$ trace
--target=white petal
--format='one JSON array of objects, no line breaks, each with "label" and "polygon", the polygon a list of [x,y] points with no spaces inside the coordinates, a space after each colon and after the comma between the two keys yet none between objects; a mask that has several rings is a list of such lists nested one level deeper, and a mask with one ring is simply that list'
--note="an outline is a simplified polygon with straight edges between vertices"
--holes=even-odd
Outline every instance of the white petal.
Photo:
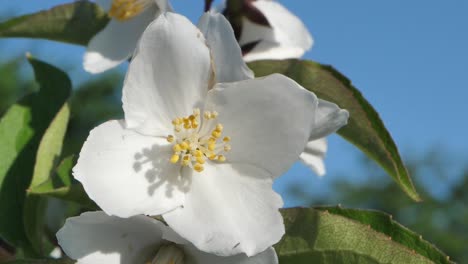
[{"label": "white petal", "polygon": [[251,256],[263,251],[280,240],[284,232],[283,220],[278,210],[283,205],[281,197],[272,190],[272,179],[268,177],[268,172],[250,165],[207,164],[204,171],[200,173],[194,172],[192,176],[192,185],[183,207],[162,215],[167,223],[179,234],[188,240],[201,250],[206,252],[224,256],[228,256],[243,253]]},{"label": "white petal", "polygon": [[274,248],[270,247],[264,251],[252,257],[248,257],[244,254],[239,254],[232,256],[219,256],[201,251],[188,241],[183,238],[172,229],[171,228],[160,223],[160,228],[163,233],[163,239],[167,241],[173,242],[181,246],[185,254],[185,263],[188,264],[210,263],[223,264],[278,264],[278,259]]},{"label": "white petal", "polygon": [[309,140],[315,140],[326,136],[330,134],[335,132],[342,127],[347,124],[349,116],[349,111],[340,108],[336,104],[320,99],[319,98],[319,102],[315,121],[310,135]]},{"label": "white petal", "polygon": [[58,242],[67,255],[82,264],[94,264],[99,263],[114,264],[127,264],[142,263],[155,252],[161,242],[161,232],[156,220],[143,216],[137,216],[130,218],[124,219],[112,216],[108,216],[102,212],[87,212],[77,217],[68,218],[64,226],[58,231],[57,236]]},{"label": "white petal", "polygon": [[169,162],[172,151],[171,146],[159,138],[144,136],[123,127],[123,122],[115,121],[109,121],[92,130],[80,153],[77,164],[73,170],[74,177],[82,183],[87,193],[107,214],[127,217],[139,214],[158,215],[173,209],[183,203],[185,193],[189,184],[188,179],[181,177],[180,172],[180,167]]},{"label": "white petal", "polygon": [[258,60],[271,60],[275,59],[278,60],[292,58],[298,58],[302,57],[306,50],[302,49],[302,48],[279,44],[279,43],[264,40],[258,43],[252,50],[248,52],[244,55],[244,59],[246,62],[250,62]]},{"label": "white petal", "polygon": [[127,21],[118,21],[113,19],[107,24],[105,28],[93,37],[88,44],[87,50],[84,56],[84,67],[86,71],[93,73],[99,73],[105,71],[118,65],[129,58],[130,58],[136,47],[138,40],[149,23],[159,14],[159,10],[155,4],[139,15]]},{"label": "white petal", "polygon": [[254,24],[244,20],[242,32],[240,41],[241,45],[260,40],[260,43],[243,58],[247,61],[262,59],[276,59],[297,58],[302,56],[305,52],[311,48],[313,44],[313,40],[309,32],[301,20],[276,1],[270,1],[261,0],[251,3],[264,14],[270,24],[271,28]]},{"label": "white petal", "polygon": [[164,13],[158,17],[155,22],[151,23],[143,34],[135,55],[129,67],[123,90],[123,106],[125,114],[125,119],[130,128],[135,128],[141,133],[153,135],[167,135],[167,128],[172,126],[170,121],[177,117],[186,116],[192,113],[193,108],[198,106],[207,93],[209,81],[212,76],[210,55],[203,36],[199,30],[188,20],[184,17],[173,13]]},{"label": "white petal", "polygon": [[308,142],[304,151],[300,156],[301,161],[317,174],[318,176],[322,176],[326,173],[325,167],[324,160],[327,149],[327,143],[326,138],[321,138],[316,140],[310,141]]},{"label": "white petal", "polygon": [[234,82],[253,78],[254,76],[253,72],[248,68],[242,57],[241,50],[235,38],[233,30],[230,24],[222,14],[211,12],[207,12],[201,18],[198,26],[203,33],[211,50],[214,61],[214,66],[216,78],[216,82]]},{"label": "white petal", "polygon": [[199,263],[208,264],[214,263],[212,264],[278,264],[278,259],[275,250],[271,247],[264,251],[252,257],[248,257],[244,254],[240,254],[233,256],[224,257],[206,253],[199,250],[192,246],[184,246],[184,250],[186,254],[187,264],[195,264]]},{"label": "white petal", "polygon": [[313,124],[318,101],[314,94],[306,90],[287,77],[278,74],[274,74],[267,77],[233,83],[218,84],[209,93],[205,110],[214,110],[219,112],[219,121],[224,127],[223,135],[231,137],[232,150],[226,154],[227,162],[252,164],[270,172],[273,177],[280,176],[297,160],[308,140]]}]

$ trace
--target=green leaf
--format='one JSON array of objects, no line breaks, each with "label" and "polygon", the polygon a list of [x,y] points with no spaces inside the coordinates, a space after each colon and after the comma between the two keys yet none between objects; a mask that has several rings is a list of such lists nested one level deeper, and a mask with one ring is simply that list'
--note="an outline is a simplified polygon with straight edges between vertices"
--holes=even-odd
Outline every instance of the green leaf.
[{"label": "green leaf", "polygon": [[286,234],[275,247],[281,263],[292,263],[296,264],[321,263],[325,264],[330,263],[336,264],[343,263],[403,263],[407,264],[418,263],[450,263],[449,258],[428,242],[423,240],[420,236],[392,220],[388,215],[375,211],[369,211],[350,209],[344,209],[336,207],[314,209],[304,208],[294,208],[282,210],[286,228]]},{"label": "green leaf", "polygon": [[5,262],[5,264],[70,264],[75,263],[75,261],[68,259],[19,259],[21,260],[17,260],[9,261]]},{"label": "green leaf", "polygon": [[390,176],[394,179],[409,197],[416,201],[421,200],[414,187],[407,169],[404,164],[401,158],[397,148],[390,134],[376,111],[363,96],[351,83],[347,78],[330,66],[323,65],[310,61],[304,61],[293,59],[281,61],[260,61],[249,63],[249,67],[254,71],[257,77],[264,76],[274,73],[281,73],[293,79],[307,89],[315,93],[319,98],[333,102],[350,112],[350,117],[348,125],[339,130],[337,133],[355,145],[385,169]]},{"label": "green leaf", "polygon": [[38,252],[33,249],[25,232],[23,220],[24,206],[26,198],[26,190],[31,182],[37,153],[41,139],[54,118],[68,98],[71,90],[71,84],[66,74],[52,66],[32,58],[28,59],[32,66],[40,88],[38,92],[28,95],[9,108],[0,121],[0,169],[0,236],[17,247],[23,248],[25,252]]},{"label": "green leaf", "polygon": [[[70,114],[68,103],[65,103],[52,121],[50,125],[45,132],[40,142],[36,156],[33,175],[28,191],[50,179],[55,172],[56,165],[61,153],[63,140],[65,135]],[[49,252],[53,248],[44,234],[45,222],[45,211],[47,207],[47,200],[45,197],[33,196],[28,192],[25,202],[23,217],[26,235],[31,242],[36,252],[44,253]]]},{"label": "green leaf", "polygon": [[49,196],[68,201],[77,203],[86,208],[91,210],[95,210],[100,209],[89,197],[84,190],[83,186],[78,182],[73,182],[71,174],[72,169],[75,164],[76,160],[74,156],[69,156],[61,161],[54,174],[48,179],[41,184],[34,187],[28,190],[28,194],[35,195],[44,195]]},{"label": "green leaf", "polygon": [[67,103],[65,103],[57,114],[45,133],[40,143],[36,156],[36,161],[32,180],[29,188],[31,189],[50,179],[57,164],[57,160],[60,156],[63,142],[67,127],[70,115],[70,109]]},{"label": "green leaf", "polygon": [[51,9],[14,18],[10,20],[0,23],[0,37],[12,37],[35,38],[40,38],[70,43],[75,44],[86,45],[93,36],[105,27],[109,20],[105,12],[97,5],[88,1],[75,1],[75,2],[58,6]]}]

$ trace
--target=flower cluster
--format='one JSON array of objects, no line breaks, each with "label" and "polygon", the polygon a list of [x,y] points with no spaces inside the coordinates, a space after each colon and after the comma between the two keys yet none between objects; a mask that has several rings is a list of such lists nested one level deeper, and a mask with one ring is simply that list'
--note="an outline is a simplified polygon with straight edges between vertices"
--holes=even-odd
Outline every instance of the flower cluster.
[{"label": "flower cluster", "polygon": [[[220,14],[209,12],[203,15],[197,27],[181,15],[163,11],[171,10],[167,3],[158,3],[148,0],[116,0],[107,3],[112,20],[109,26],[145,21],[159,14],[140,35],[123,87],[123,100],[124,119],[108,121],[92,130],[82,149],[73,173],[74,177],[81,182],[88,195],[99,205],[103,212],[86,213],[69,219],[57,235],[60,243],[67,255],[84,263],[278,263],[272,246],[284,235],[284,225],[279,209],[283,204],[281,197],[272,190],[273,181],[289,169],[292,164],[309,153],[310,145],[347,123],[348,113],[332,103],[321,100],[289,78],[278,74],[256,79],[246,64],[229,22]],[[97,35],[91,42],[84,64],[101,70],[128,58],[130,46],[122,53],[114,51],[120,55],[93,65],[92,60],[103,57],[101,53],[93,52],[92,45],[101,37]],[[162,216],[165,224],[150,217]]]}]

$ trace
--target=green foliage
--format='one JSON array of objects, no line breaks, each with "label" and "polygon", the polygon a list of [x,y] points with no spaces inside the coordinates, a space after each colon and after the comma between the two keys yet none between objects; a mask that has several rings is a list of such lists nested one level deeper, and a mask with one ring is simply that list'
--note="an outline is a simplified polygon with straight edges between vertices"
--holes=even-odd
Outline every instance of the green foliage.
[{"label": "green foliage", "polygon": [[468,252],[465,247],[468,243],[468,202],[468,164],[465,159],[438,146],[434,146],[433,149],[421,154],[412,154],[408,159],[408,168],[417,184],[428,188],[421,188],[421,196],[425,200],[421,203],[413,203],[404,197],[394,195],[398,191],[398,187],[385,178],[385,173],[373,163],[363,156],[361,165],[355,173],[359,174],[362,179],[359,184],[350,179],[350,175],[346,173],[342,175],[327,175],[329,180],[334,179],[331,183],[329,196],[316,197],[299,184],[291,186],[288,192],[290,196],[304,201],[303,204],[313,205],[327,203],[342,203],[348,207],[365,208],[372,208],[390,213],[403,224],[421,235],[426,239],[433,242],[456,262],[461,263],[468,263]]},{"label": "green foliage", "polygon": [[32,245],[29,236],[30,230],[25,231],[25,224],[23,220],[25,216],[25,203],[28,202],[28,208],[34,203],[39,206],[41,201],[28,201],[26,190],[31,182],[37,153],[42,137],[68,98],[71,90],[71,84],[66,74],[52,66],[31,58],[28,59],[33,68],[36,78],[40,86],[39,91],[25,97],[10,107],[0,121],[0,167],[0,235],[10,243],[21,248],[28,254],[40,253],[38,248]]},{"label": "green foliage", "polygon": [[371,106],[358,90],[354,87],[348,79],[330,66],[326,66],[310,61],[304,61],[292,59],[281,61],[261,61],[250,63],[249,66],[255,73],[259,77],[274,73],[281,73],[293,79],[307,89],[317,94],[318,97],[335,103],[350,112],[349,124],[338,131],[337,133],[355,145],[384,168],[394,179],[405,192],[415,201],[421,200],[412,183],[411,179],[394,142],[375,109]]},{"label": "green foliage", "polygon": [[14,18],[0,24],[0,37],[13,37],[40,38],[65,42],[75,44],[86,45],[95,34],[105,27],[109,20],[106,14],[95,4],[88,1],[75,1],[75,2],[58,6],[51,9]]},{"label": "green foliage", "polygon": [[19,260],[8,261],[4,263],[6,264],[70,264],[75,263],[75,261],[68,259],[56,259],[58,260],[52,259],[21,259]]},{"label": "green foliage", "polygon": [[275,247],[280,259],[280,263],[304,264],[309,263],[387,263],[450,263],[447,258],[436,248],[412,232],[395,222],[387,215],[374,211],[353,210],[332,207],[319,209],[296,208],[282,210],[286,228],[286,234]]},{"label": "green foliage", "polygon": [[64,155],[71,155],[79,153],[82,146],[88,135],[90,130],[104,122],[113,119],[118,119],[123,118],[123,111],[121,105],[121,90],[123,79],[122,73],[112,72],[100,75],[98,79],[86,82],[76,88],[70,101],[71,109],[71,117],[64,144]]},{"label": "green foliage", "polygon": [[63,142],[70,114],[69,103],[65,103],[57,114],[45,133],[40,143],[37,153],[33,176],[29,189],[32,190],[49,179],[52,175],[53,168],[55,168],[57,164],[57,160],[61,154],[62,148],[62,142]]},{"label": "green foliage", "polygon": [[99,210],[98,206],[88,197],[81,184],[73,180],[72,177],[71,171],[76,161],[74,156],[69,156],[62,160],[62,161],[56,169],[50,171],[51,175],[49,178],[40,184],[28,190],[28,194],[40,196],[43,195],[49,196],[68,201],[76,203],[89,210]]},{"label": "green foliage", "polygon": [[[0,64],[0,75],[5,77],[0,78],[0,116],[2,116],[6,109],[20,98],[24,96],[25,94],[30,93],[34,90],[35,86],[34,82],[31,80],[27,80],[20,74],[18,69],[21,65],[21,63],[24,59],[15,58],[7,62]],[[8,51],[0,49],[0,53],[4,53]]]}]

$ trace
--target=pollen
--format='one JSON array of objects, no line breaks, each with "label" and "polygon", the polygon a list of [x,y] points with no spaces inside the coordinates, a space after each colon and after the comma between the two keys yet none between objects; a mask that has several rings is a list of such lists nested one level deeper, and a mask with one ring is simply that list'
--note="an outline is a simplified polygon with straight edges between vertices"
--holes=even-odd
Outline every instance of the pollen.
[{"label": "pollen", "polygon": [[197,107],[190,116],[182,117],[177,117],[172,120],[174,134],[166,137],[167,141],[172,144],[173,154],[168,158],[171,163],[176,164],[180,163],[180,165],[191,168],[199,173],[203,171],[208,160],[218,163],[225,162],[227,158],[224,154],[231,150],[231,145],[227,144],[232,140],[229,136],[223,136],[224,126],[216,120],[219,114],[215,111],[206,111],[202,112]]},{"label": "pollen", "polygon": [[152,0],[113,0],[111,7],[108,13],[110,17],[120,21],[125,21],[130,19],[140,14],[150,6],[154,1]]}]

